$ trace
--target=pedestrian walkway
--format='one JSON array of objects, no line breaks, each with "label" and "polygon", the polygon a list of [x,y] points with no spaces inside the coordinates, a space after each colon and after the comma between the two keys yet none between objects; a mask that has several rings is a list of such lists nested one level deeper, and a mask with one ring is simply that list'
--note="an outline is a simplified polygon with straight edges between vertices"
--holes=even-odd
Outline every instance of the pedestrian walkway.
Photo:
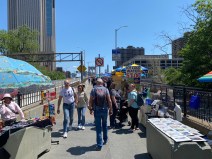
[{"label": "pedestrian walkway", "polygon": [[[52,141],[59,140],[59,145],[53,143],[49,152],[42,154],[38,159],[67,159],[71,158],[76,159],[151,159],[147,152],[146,145],[146,135],[145,130],[141,125],[140,130],[133,132],[128,131],[129,127],[127,124],[123,127],[119,129],[110,129],[108,133],[109,141],[107,145],[104,145],[101,151],[95,151],[96,141],[96,136],[95,127],[93,123],[94,117],[90,115],[87,109],[86,116],[86,123],[85,130],[77,130],[77,112],[75,108],[74,121],[72,130],[68,132],[68,136],[65,140],[62,136],[63,132],[62,127],[63,117],[63,113],[56,116],[56,124],[57,125],[53,126]],[[85,90],[88,96],[93,86],[86,83],[86,88]],[[54,102],[57,103],[57,101]]]}]

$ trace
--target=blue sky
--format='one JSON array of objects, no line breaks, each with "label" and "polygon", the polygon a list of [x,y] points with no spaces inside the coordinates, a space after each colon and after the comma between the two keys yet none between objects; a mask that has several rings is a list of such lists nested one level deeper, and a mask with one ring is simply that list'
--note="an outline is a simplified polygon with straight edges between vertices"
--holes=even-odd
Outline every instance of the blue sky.
[{"label": "blue sky", "polygon": [[[122,28],[118,31],[117,46],[125,48],[130,45],[136,47],[144,47],[145,51],[145,54],[151,54],[158,55],[164,53],[155,47],[156,44],[163,44],[165,43],[163,39],[159,38],[160,32],[165,32],[173,38],[177,38],[182,36],[183,32],[180,24],[189,24],[189,21],[182,12],[185,7],[194,3],[194,0],[56,0],[56,50],[58,53],[63,52],[80,52],[81,50],[85,50],[85,66],[94,66],[95,57],[98,57],[99,53],[104,58],[105,66],[101,68],[101,72],[105,69],[108,63],[110,71],[115,64],[112,60],[112,50],[115,46],[115,29],[125,25],[129,27]],[[7,30],[7,0],[0,0],[0,29],[3,29]],[[62,62],[57,64],[57,66],[62,67],[66,70],[72,71],[76,71],[76,66],[79,66],[79,62]],[[171,53],[169,47],[167,51]]]}]

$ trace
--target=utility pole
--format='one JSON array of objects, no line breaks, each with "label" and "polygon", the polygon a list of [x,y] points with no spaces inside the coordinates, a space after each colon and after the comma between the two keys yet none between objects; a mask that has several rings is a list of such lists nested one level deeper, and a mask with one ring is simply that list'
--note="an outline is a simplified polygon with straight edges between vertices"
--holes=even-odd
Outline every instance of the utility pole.
[{"label": "utility pole", "polygon": [[[100,70],[101,66],[99,66],[99,79],[100,77],[100,73],[101,71]],[[99,53],[99,57],[100,59],[100,55]]]},{"label": "utility pole", "polygon": [[80,64],[81,68],[81,82],[83,82],[83,73],[82,69],[83,63],[83,52],[81,50],[81,59],[80,57],[81,61],[80,59],[81,66]]}]

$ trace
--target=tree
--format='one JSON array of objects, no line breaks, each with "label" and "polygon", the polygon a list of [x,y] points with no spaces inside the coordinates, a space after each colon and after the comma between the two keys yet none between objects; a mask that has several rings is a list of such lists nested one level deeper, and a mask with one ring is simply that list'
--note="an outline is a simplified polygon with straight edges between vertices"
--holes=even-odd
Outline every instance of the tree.
[{"label": "tree", "polygon": [[7,32],[4,30],[0,30],[0,52],[4,54],[5,53],[7,52],[7,48],[8,36]]},{"label": "tree", "polygon": [[38,32],[34,30],[32,30],[28,27],[25,25],[18,28],[14,30],[11,30],[7,32],[3,30],[0,31],[0,52],[2,52],[4,54],[25,53],[33,53],[37,51],[39,47],[38,40]]},{"label": "tree", "polygon": [[203,75],[212,70],[212,16],[212,1],[210,0],[200,0],[202,1],[197,1],[193,6],[195,11],[197,12],[196,23],[192,32],[186,37],[187,39],[187,44],[185,47],[180,53],[184,59],[183,64],[181,70],[181,78],[183,83],[190,86],[203,86],[196,79]]},{"label": "tree", "polygon": [[54,80],[65,79],[66,77],[64,72],[56,71],[50,71],[44,66],[40,66],[39,64],[31,63],[34,67],[35,67],[43,74],[50,77],[51,80]]},{"label": "tree", "polygon": [[181,77],[181,72],[179,70],[172,67],[170,67],[164,70],[164,72],[165,80],[167,84],[172,85],[182,85],[180,78],[181,78],[180,75]]}]

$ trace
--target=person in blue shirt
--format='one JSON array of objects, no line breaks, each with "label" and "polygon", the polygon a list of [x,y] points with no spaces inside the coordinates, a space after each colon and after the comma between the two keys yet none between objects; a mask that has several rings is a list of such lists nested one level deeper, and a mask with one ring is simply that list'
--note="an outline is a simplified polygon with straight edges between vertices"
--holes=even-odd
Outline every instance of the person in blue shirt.
[{"label": "person in blue shirt", "polygon": [[130,115],[132,122],[130,130],[132,131],[139,130],[138,125],[138,108],[139,108],[136,102],[137,96],[137,91],[135,85],[136,84],[130,84],[128,88],[129,89],[128,98],[129,116]]}]

